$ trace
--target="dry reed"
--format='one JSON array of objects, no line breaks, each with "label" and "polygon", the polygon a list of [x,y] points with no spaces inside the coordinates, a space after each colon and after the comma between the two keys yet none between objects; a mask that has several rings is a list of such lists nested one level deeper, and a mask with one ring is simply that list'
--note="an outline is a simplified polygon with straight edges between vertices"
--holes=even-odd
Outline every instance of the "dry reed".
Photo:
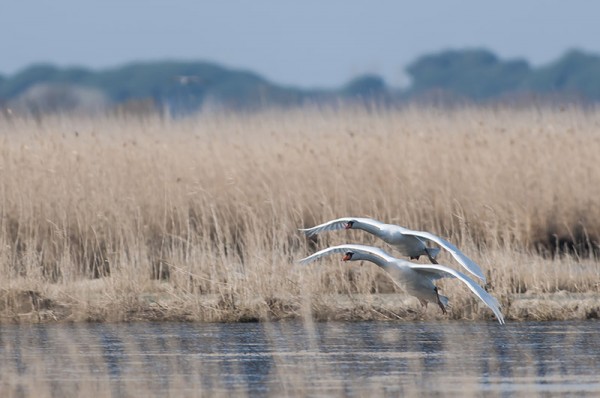
[{"label": "dry reed", "polygon": [[[38,120],[15,117],[0,120],[0,322],[54,320],[101,320],[166,319],[217,321],[257,320],[312,316],[318,319],[408,319],[442,317],[432,308],[422,312],[414,299],[376,293],[400,292],[374,265],[341,264],[337,258],[303,268],[294,261],[328,244],[353,242],[382,245],[360,231],[331,234],[309,242],[296,230],[340,216],[366,216],[416,229],[427,229],[456,243],[488,273],[493,294],[501,300],[509,319],[554,319],[598,317],[600,216],[600,170],[597,166],[600,150],[600,112],[594,109],[514,108],[467,107],[453,110],[417,107],[394,110],[343,107],[264,112],[256,114],[203,114],[190,119],[50,116]],[[442,284],[454,304],[451,318],[490,318],[489,310],[479,309],[469,291],[448,280]],[[543,302],[559,291],[562,304],[543,311],[518,305],[522,293]],[[450,256],[444,255],[441,262],[456,267]]]}]

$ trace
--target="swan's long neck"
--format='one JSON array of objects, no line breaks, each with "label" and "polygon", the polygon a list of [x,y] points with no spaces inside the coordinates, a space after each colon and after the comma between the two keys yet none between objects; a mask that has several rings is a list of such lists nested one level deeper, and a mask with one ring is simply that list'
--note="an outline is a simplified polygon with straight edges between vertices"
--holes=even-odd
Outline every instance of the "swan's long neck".
[{"label": "swan's long neck", "polygon": [[360,221],[354,221],[352,225],[352,229],[358,229],[363,230],[372,234],[379,237],[381,236],[381,230],[377,227],[370,224],[364,223]]},{"label": "swan's long neck", "polygon": [[362,252],[355,252],[355,253],[352,257],[352,261],[370,261],[383,268],[387,268],[388,264],[386,260],[379,256],[375,255],[371,253],[360,251]]}]

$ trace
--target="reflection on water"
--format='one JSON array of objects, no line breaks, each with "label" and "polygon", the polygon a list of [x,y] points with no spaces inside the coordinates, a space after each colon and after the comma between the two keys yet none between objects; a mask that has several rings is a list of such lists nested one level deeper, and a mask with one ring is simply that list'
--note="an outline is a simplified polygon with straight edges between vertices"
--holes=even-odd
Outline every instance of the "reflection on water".
[{"label": "reflection on water", "polygon": [[512,324],[448,322],[442,323],[315,323],[291,322],[248,324],[197,324],[163,323],[56,325],[2,326],[0,335],[0,396],[179,396],[236,395],[265,396],[296,395],[343,396],[456,395],[517,396],[580,395],[600,395],[600,341],[597,322],[582,322],[516,323]]}]

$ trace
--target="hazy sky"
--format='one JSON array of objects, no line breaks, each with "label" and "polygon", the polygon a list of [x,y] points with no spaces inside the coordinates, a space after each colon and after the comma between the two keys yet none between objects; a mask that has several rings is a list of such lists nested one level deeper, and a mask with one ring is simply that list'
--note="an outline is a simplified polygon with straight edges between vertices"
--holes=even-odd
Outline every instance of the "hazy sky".
[{"label": "hazy sky", "polygon": [[403,68],[422,54],[448,49],[483,47],[493,51],[502,58],[524,58],[536,66],[556,59],[568,49],[576,48],[600,54],[600,2],[580,0],[513,0],[398,1],[256,0],[252,1],[134,0],[23,0],[3,2],[0,13],[0,74],[9,75],[34,62],[48,62],[61,66],[75,65],[96,68],[115,66],[132,61],[169,59],[214,61],[230,67],[252,70],[277,83],[305,87],[335,87],[362,73],[378,73],[395,86],[407,83]]}]

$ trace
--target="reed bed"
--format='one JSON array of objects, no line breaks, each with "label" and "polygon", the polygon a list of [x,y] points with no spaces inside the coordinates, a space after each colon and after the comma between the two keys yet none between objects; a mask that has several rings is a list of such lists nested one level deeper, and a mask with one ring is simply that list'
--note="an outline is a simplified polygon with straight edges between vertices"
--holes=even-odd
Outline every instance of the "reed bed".
[{"label": "reed bed", "polygon": [[[431,231],[450,240],[481,265],[491,281],[488,289],[500,300],[509,319],[550,319],[597,318],[600,311],[600,266],[598,262],[600,235],[600,113],[597,109],[537,107],[466,107],[450,109],[417,106],[394,110],[364,107],[312,108],[244,114],[217,113],[176,120],[157,116],[135,117],[113,116],[89,118],[63,115],[35,119],[13,116],[0,121],[0,322],[71,320],[111,321],[145,319],[235,321],[309,317],[320,319],[408,319],[443,318],[435,308],[421,309],[372,264],[342,264],[336,257],[302,268],[295,261],[326,245],[354,242],[383,245],[359,231],[331,233],[309,241],[296,230],[342,216],[366,216],[412,228]],[[441,285],[453,303],[450,318],[491,319],[490,312],[478,306],[468,290],[450,280]],[[442,263],[458,267],[447,254],[440,257]]]}]

